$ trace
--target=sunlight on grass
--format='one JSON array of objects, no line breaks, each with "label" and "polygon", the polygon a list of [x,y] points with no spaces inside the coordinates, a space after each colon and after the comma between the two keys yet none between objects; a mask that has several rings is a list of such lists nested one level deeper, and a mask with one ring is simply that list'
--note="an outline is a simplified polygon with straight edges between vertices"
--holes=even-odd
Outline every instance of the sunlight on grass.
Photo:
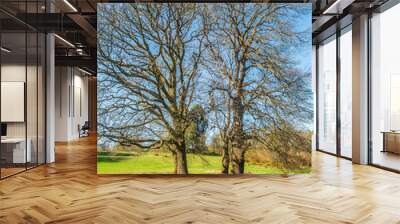
[{"label": "sunlight on grass", "polygon": [[[174,163],[169,153],[144,153],[137,155],[128,152],[118,153],[99,152],[98,157],[97,170],[98,174],[172,174],[174,170]],[[188,154],[187,156],[189,173],[192,174],[217,174],[221,173],[221,156],[217,156]],[[276,167],[265,167],[258,165],[246,164],[245,169],[245,173],[260,174],[282,174],[286,172]],[[306,173],[310,171],[310,168],[306,168],[301,170],[291,171],[285,173]]]}]

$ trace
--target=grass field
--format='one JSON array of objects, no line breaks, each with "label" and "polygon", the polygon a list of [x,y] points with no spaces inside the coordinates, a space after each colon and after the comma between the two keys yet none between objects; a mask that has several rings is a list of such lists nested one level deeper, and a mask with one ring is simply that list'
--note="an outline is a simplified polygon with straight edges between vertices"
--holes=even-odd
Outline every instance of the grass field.
[{"label": "grass field", "polygon": [[[143,153],[139,155],[129,152],[115,152],[111,153],[107,152],[99,152],[97,158],[97,170],[98,174],[172,174],[174,170],[174,164],[170,154],[168,153]],[[202,156],[191,154],[187,154],[189,174],[217,174],[221,173],[221,156],[202,155]],[[310,167],[305,169],[286,172],[275,167],[265,167],[258,165],[247,164],[245,168],[245,173],[260,174],[272,174],[295,173],[306,173],[310,171]]]}]

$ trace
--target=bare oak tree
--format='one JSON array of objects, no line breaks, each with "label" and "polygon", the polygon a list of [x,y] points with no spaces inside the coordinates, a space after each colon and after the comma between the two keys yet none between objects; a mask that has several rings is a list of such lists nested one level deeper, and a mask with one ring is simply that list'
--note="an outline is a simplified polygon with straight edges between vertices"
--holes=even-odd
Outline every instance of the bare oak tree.
[{"label": "bare oak tree", "polygon": [[[214,80],[211,83],[211,90],[209,95],[210,99],[209,102],[210,107],[210,111],[212,114],[212,121],[213,125],[216,129],[222,144],[222,174],[229,174],[230,161],[230,157],[232,126],[232,119],[231,100],[227,92],[223,91],[216,91],[215,87],[221,86],[224,79],[224,72],[215,72],[214,76],[219,78]],[[210,71],[214,71],[211,68]]]},{"label": "bare oak tree", "polygon": [[[295,31],[293,20],[297,13],[302,13],[305,9],[293,4],[219,4],[213,5],[208,8],[211,12],[207,18],[207,22],[210,33],[207,37],[207,42],[209,46],[207,66],[212,77],[211,92],[222,92],[218,95],[229,96],[229,104],[225,99],[220,106],[214,106],[219,112],[221,107],[229,107],[227,115],[231,117],[231,127],[223,127],[230,132],[230,141],[231,147],[230,160],[232,164],[232,174],[238,174],[244,173],[245,161],[245,154],[249,147],[249,140],[257,140],[261,143],[267,143],[266,139],[268,131],[284,123],[299,124],[311,115],[311,107],[309,103],[310,95],[309,89],[305,83],[305,78],[310,74],[304,74],[296,68],[291,56],[295,50],[294,46],[309,38],[303,38],[305,34]],[[276,147],[272,148],[265,144],[268,149],[275,151]],[[286,157],[285,149],[279,148]]]},{"label": "bare oak tree", "polygon": [[200,74],[199,68],[204,50],[205,31],[203,27],[203,19],[202,8],[195,4],[150,4],[109,4],[99,5],[102,15],[98,16],[100,25],[98,51],[99,95],[99,135],[103,138],[101,145],[113,142],[120,145],[135,146],[145,149],[164,147],[170,150],[175,160],[175,174],[188,174],[186,154],[185,133],[191,123],[189,110],[196,100],[196,89]]}]

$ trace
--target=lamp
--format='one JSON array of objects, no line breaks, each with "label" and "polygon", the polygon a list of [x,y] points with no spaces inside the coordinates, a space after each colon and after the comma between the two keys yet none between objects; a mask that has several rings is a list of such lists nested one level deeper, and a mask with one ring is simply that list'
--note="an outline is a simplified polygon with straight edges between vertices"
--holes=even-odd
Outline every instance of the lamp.
[{"label": "lamp", "polygon": [[322,14],[326,15],[327,14],[339,14],[343,13],[343,10],[354,2],[356,0],[337,0],[327,8]]},{"label": "lamp", "polygon": [[65,39],[60,36],[56,34],[54,34],[55,36],[56,37],[63,42],[73,48],[75,48],[75,45]]},{"label": "lamp", "polygon": [[1,47],[1,49],[0,47],[1,51],[3,51],[7,53],[10,53],[12,51],[4,47]]},{"label": "lamp", "polygon": [[90,76],[93,75],[91,73],[85,70],[78,67],[78,71],[79,70],[84,73]]},{"label": "lamp", "polygon": [[78,12],[78,10],[67,0],[63,0],[65,4],[69,6],[74,12]]}]

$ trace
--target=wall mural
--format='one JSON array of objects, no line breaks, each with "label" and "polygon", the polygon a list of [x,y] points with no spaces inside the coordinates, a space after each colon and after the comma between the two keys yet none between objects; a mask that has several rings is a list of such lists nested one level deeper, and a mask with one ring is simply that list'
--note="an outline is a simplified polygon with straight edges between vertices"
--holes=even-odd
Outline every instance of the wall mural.
[{"label": "wall mural", "polygon": [[313,104],[311,85],[311,4],[234,3],[230,4],[154,3],[98,3],[98,158],[97,169],[99,174],[240,174],[305,173],[310,171]]}]

